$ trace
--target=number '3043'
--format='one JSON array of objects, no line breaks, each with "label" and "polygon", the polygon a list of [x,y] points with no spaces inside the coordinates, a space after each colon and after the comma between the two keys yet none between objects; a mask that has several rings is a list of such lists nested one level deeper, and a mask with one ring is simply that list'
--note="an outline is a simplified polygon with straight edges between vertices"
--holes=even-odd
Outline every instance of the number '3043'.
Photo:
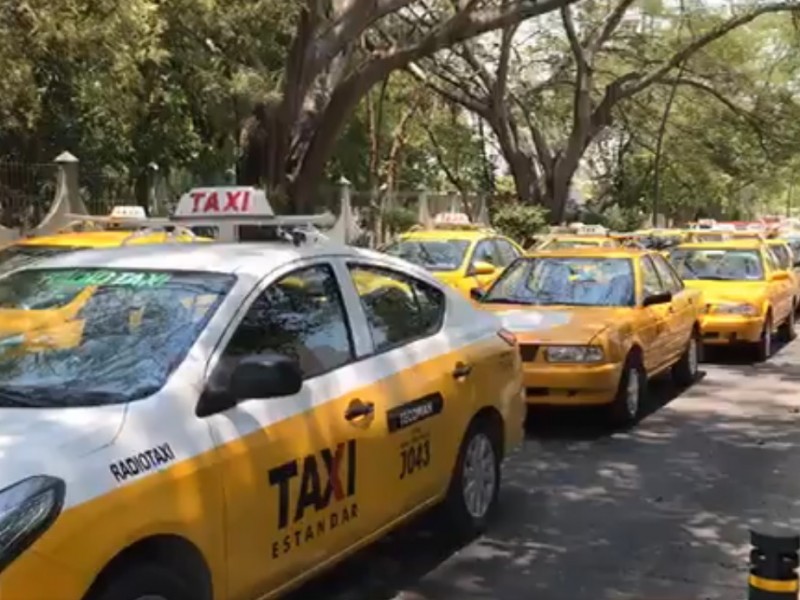
[{"label": "number '3043'", "polygon": [[402,467],[400,477],[401,480],[417,471],[426,467],[430,464],[430,441],[427,439],[419,443],[413,444],[402,450],[401,454],[402,460]]}]

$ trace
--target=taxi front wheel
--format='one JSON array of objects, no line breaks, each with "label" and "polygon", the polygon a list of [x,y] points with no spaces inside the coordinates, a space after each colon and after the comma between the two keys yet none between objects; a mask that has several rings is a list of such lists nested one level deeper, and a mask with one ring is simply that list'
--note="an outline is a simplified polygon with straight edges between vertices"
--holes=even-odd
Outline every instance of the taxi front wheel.
[{"label": "taxi front wheel", "polygon": [[197,600],[197,594],[192,592],[192,587],[173,571],[154,564],[142,563],[125,567],[113,573],[109,573],[109,577],[104,581],[88,596],[87,600]]},{"label": "taxi front wheel", "polygon": [[647,385],[647,379],[639,356],[631,352],[625,362],[617,391],[613,401],[609,406],[609,416],[613,426],[622,427],[629,426],[635,423],[640,414],[642,402]]},{"label": "taxi front wheel", "polygon": [[479,419],[470,426],[461,444],[456,465],[450,485],[444,507],[445,515],[456,537],[463,539],[468,539],[483,532],[496,507],[501,476],[500,441],[491,420],[487,419]]}]

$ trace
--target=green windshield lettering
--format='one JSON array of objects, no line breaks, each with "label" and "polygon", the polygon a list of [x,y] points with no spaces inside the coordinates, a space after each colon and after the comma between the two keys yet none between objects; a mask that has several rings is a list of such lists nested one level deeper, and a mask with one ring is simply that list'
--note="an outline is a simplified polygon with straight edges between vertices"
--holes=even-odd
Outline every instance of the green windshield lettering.
[{"label": "green windshield lettering", "polygon": [[87,271],[72,270],[49,273],[44,277],[47,284],[59,287],[78,287],[82,288],[96,286],[118,286],[138,288],[155,288],[163,286],[171,280],[171,275],[163,273],[111,271],[109,270]]}]

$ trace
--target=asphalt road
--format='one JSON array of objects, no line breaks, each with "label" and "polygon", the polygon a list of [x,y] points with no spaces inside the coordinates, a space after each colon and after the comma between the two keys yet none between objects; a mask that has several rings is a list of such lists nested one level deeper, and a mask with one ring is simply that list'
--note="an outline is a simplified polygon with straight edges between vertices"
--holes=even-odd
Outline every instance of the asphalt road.
[{"label": "asphalt road", "polygon": [[687,390],[676,390],[667,380],[653,384],[654,403],[648,415],[631,431],[608,433],[594,414],[556,413],[536,417],[523,449],[506,463],[500,513],[488,535],[460,548],[437,531],[432,515],[413,523],[296,593],[292,600],[311,598],[338,600],[718,600],[745,600],[749,526],[775,525],[800,528],[800,414],[800,341],[795,341],[765,364],[750,365],[740,353],[713,352],[700,381]]}]

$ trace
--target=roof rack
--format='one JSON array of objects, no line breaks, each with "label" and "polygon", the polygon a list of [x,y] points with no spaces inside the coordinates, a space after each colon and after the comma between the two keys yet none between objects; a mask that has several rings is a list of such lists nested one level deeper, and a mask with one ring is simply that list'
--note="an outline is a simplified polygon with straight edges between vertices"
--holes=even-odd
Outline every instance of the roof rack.
[{"label": "roof rack", "polygon": [[334,226],[336,222],[335,216],[329,212],[313,215],[276,215],[267,199],[265,192],[253,187],[231,186],[194,188],[181,197],[169,221],[188,227],[214,227],[217,231],[216,240],[230,242],[241,241],[241,226],[264,227],[274,229],[275,239],[289,241],[294,244],[328,242],[328,238],[320,232],[318,228],[329,228]]}]

